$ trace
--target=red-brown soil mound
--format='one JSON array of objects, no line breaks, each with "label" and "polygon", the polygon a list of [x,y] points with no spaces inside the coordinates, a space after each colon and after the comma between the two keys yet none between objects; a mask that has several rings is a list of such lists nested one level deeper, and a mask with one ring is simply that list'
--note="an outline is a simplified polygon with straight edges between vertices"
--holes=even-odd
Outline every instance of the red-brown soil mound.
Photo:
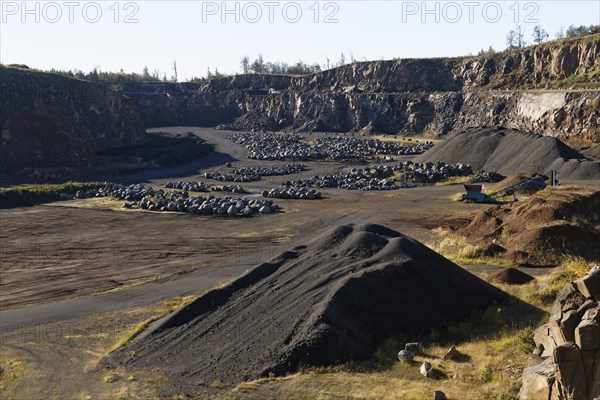
[{"label": "red-brown soil mound", "polygon": [[519,270],[511,267],[512,268],[505,268],[498,271],[487,276],[486,279],[489,282],[495,282],[507,284],[512,285],[519,285],[528,283],[535,279],[535,278],[530,275]]},{"label": "red-brown soil mound", "polygon": [[535,263],[542,261],[550,263],[557,261],[566,254],[576,255],[595,260],[600,259],[600,237],[600,191],[596,190],[563,188],[565,189],[546,189],[525,201],[502,205],[477,213],[466,226],[457,229],[455,233],[465,237],[475,244],[486,244],[493,243],[508,249],[507,256],[518,255],[519,261]]}]

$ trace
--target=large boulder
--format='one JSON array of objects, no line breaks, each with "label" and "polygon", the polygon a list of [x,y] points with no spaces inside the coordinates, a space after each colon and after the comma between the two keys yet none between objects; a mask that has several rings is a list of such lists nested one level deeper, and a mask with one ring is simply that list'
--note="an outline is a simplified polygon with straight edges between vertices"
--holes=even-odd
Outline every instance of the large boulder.
[{"label": "large boulder", "polygon": [[405,363],[409,363],[413,361],[414,357],[414,353],[408,350],[400,350],[397,356],[398,360]]},{"label": "large boulder", "polygon": [[142,121],[130,105],[129,99],[104,85],[35,70],[0,66],[0,84],[2,88],[0,99],[0,162],[4,168],[3,172],[14,173],[24,168],[51,169],[66,167],[80,167],[94,164],[96,153],[113,147],[126,146],[143,142],[146,136]]},{"label": "large boulder", "polygon": [[543,399],[547,400],[556,399],[557,395],[555,383],[556,378],[555,377],[554,364],[552,359],[548,358],[540,364],[525,368],[523,375],[523,383],[519,397],[522,400],[534,400]]},{"label": "large boulder", "polygon": [[599,300],[600,292],[600,266],[595,266],[587,275],[580,279],[575,282],[577,286],[578,291],[583,295],[588,298],[595,298],[595,300]]},{"label": "large boulder", "polygon": [[578,400],[582,400],[590,398],[588,394],[585,372],[580,348],[574,342],[568,342],[555,347],[553,360],[554,358],[556,376],[559,394],[559,398]]},{"label": "large boulder", "polygon": [[520,392],[520,400],[531,399],[590,400],[600,398],[600,301],[600,266],[595,266],[584,277],[565,286],[558,295],[553,306],[549,322],[538,329],[534,335],[537,354],[545,359],[542,363],[525,369],[523,376],[523,385]]},{"label": "large boulder", "polygon": [[539,355],[544,358],[551,357],[556,346],[556,343],[551,333],[550,323],[546,323],[536,330],[534,334],[534,341],[538,347],[541,347],[542,351]]},{"label": "large boulder", "polygon": [[593,303],[587,300],[577,289],[574,283],[570,283],[560,291],[553,305],[549,322],[552,334],[557,344],[561,344],[570,341],[575,341],[574,331],[585,312]]}]

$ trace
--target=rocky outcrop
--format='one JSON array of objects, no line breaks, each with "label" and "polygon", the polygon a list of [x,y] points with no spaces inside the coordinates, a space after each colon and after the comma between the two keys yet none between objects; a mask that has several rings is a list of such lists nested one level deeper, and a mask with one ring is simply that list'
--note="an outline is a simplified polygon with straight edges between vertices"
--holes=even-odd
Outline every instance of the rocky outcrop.
[{"label": "rocky outcrop", "polygon": [[0,67],[0,82],[2,86],[2,95],[0,99],[0,111],[1,137],[0,152],[3,171],[9,173],[26,167],[34,168],[73,167],[87,165],[97,152],[104,149],[138,143],[144,140],[144,129],[142,121],[123,96],[103,85],[23,68]]},{"label": "rocky outcrop", "polygon": [[535,353],[545,359],[542,363],[525,369],[523,376],[523,385],[520,392],[520,399],[577,400],[592,400],[600,397],[600,266],[596,266],[582,278],[566,286],[559,294],[553,306],[549,322],[537,330],[534,337],[536,345]]},{"label": "rocky outcrop", "polygon": [[[573,136],[600,143],[600,91],[592,90],[600,80],[600,34],[567,41],[552,42],[524,49],[474,57],[429,59],[406,59],[355,63],[338,68],[303,76],[240,75],[214,80],[204,84],[130,83],[116,87],[130,97],[147,126],[178,125],[223,126],[227,128],[247,130],[348,131],[372,131],[384,133],[431,133],[440,135],[452,130],[485,125],[499,125],[561,137]],[[562,90],[547,90],[562,87],[566,84],[579,86]]]},{"label": "rocky outcrop", "polygon": [[250,130],[290,128],[301,131],[358,131],[364,129],[376,132],[394,134],[402,131],[410,134],[431,133],[442,135],[453,130],[482,126],[499,125],[525,131],[533,131],[562,138],[574,136],[595,142],[600,142],[600,93],[595,91],[583,92],[499,91],[478,91],[474,92],[450,92],[383,94],[371,93],[361,94],[308,92],[304,93],[284,93],[275,98],[271,95],[259,102],[245,102],[239,115],[245,115],[229,127]]},{"label": "rocky outcrop", "polygon": [[522,49],[487,55],[465,60],[455,69],[463,80],[465,88],[514,89],[537,87],[551,88],[562,80],[571,76],[578,76],[582,82],[596,82],[600,81],[598,74],[600,51],[600,34],[564,41],[555,41]]}]

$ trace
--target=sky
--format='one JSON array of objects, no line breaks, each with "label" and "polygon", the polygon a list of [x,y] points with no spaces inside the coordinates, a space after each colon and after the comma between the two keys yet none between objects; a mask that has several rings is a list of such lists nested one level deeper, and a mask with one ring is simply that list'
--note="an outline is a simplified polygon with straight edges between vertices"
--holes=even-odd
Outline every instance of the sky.
[{"label": "sky", "polygon": [[332,65],[340,60],[342,52],[348,62],[352,57],[357,61],[401,58],[442,57],[474,54],[491,46],[498,51],[506,48],[506,34],[518,24],[525,28],[525,41],[532,42],[533,26],[540,25],[553,37],[562,26],[600,24],[600,0],[568,1],[385,1],[291,1],[281,0],[249,1],[74,1],[0,1],[0,62],[4,64],[17,63],[40,69],[75,69],[89,71],[96,67],[103,71],[141,72],[144,67],[171,76],[175,60],[180,82],[195,76],[205,76],[208,69],[230,74],[240,72],[240,59],[246,55],[253,59],[261,53],[265,61],[281,61],[291,64],[301,60],[309,64]]}]

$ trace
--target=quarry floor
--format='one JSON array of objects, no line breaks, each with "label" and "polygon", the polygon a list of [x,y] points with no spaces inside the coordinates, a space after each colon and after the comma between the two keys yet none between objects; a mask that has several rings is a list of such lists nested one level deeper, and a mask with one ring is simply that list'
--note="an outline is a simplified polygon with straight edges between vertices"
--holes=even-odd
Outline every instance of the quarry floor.
[{"label": "quarry floor", "polygon": [[[4,370],[0,380],[1,398],[88,398],[149,397],[154,395],[154,388],[141,384],[137,378],[124,371],[107,371],[96,368],[97,362],[146,320],[174,309],[189,299],[238,276],[253,266],[335,225],[343,223],[380,223],[422,241],[428,241],[434,228],[461,225],[471,214],[491,206],[456,202],[451,198],[463,190],[461,185],[455,186],[429,186],[394,191],[364,192],[340,190],[322,190],[324,199],[319,201],[275,200],[284,209],[279,213],[244,219],[128,211],[121,211],[118,204],[79,200],[1,211],[0,254],[0,365]],[[215,146],[215,154],[200,162],[158,171],[147,171],[121,177],[122,182],[143,182],[158,186],[166,181],[203,179],[198,175],[208,169],[218,169],[226,160],[235,159],[234,164],[253,165],[270,164],[245,159],[243,148],[223,138],[224,132],[209,129],[176,127],[160,129],[175,133],[191,131]],[[301,176],[323,175],[350,166],[324,163],[307,163],[311,170],[296,176],[274,177],[242,186],[258,192]],[[496,268],[488,266],[464,266],[479,274],[487,274]],[[160,387],[162,383],[159,377],[153,386]]]}]

